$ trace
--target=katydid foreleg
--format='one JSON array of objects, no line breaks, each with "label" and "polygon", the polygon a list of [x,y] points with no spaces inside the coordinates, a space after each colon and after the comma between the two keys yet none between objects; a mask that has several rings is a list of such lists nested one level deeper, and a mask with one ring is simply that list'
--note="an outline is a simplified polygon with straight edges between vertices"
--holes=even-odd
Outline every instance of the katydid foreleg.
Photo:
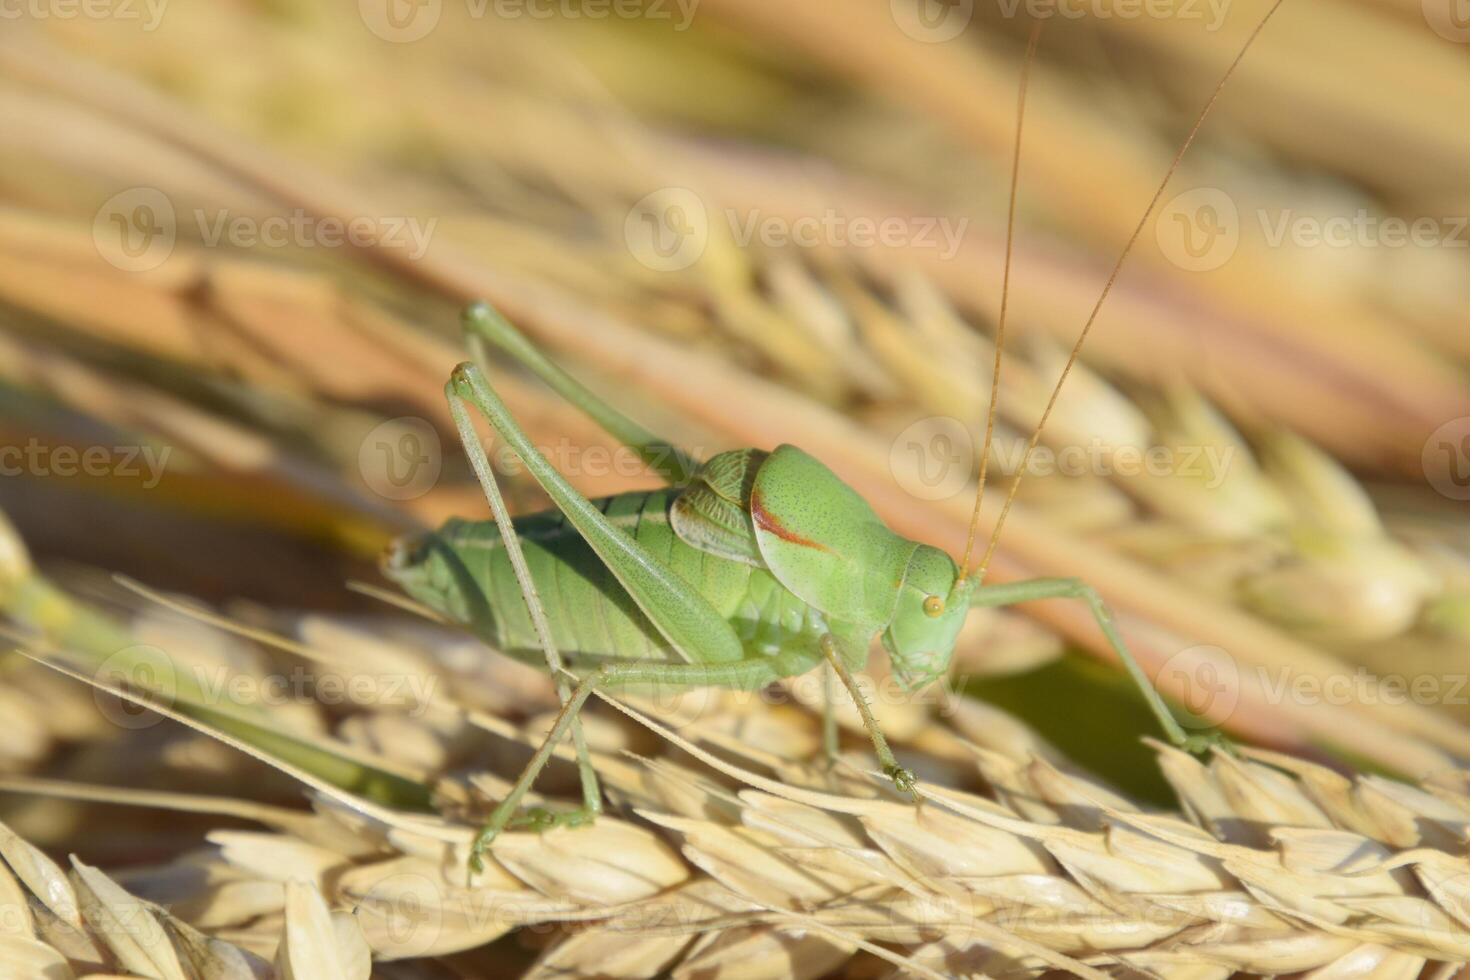
[{"label": "katydid foreleg", "polygon": [[820,647],[829,667],[843,683],[854,703],[870,736],[882,770],[894,783],[899,792],[909,795],[918,803],[918,797],[914,790],[915,778],[912,772],[899,765],[860,687],[846,662],[846,658],[851,657],[859,663],[866,658],[866,648],[847,650],[833,634],[826,634],[821,638]]},{"label": "katydid foreleg", "polygon": [[1228,747],[1228,742],[1216,732],[1192,734],[1185,732],[1153,684],[1128,648],[1117,628],[1111,613],[1095,589],[1078,578],[1043,578],[978,587],[971,601],[972,607],[998,607],[1038,600],[1061,598],[1077,599],[1086,602],[1100,629],[1138,688],[1169,739],[1178,747],[1190,752],[1199,752],[1214,746]]}]

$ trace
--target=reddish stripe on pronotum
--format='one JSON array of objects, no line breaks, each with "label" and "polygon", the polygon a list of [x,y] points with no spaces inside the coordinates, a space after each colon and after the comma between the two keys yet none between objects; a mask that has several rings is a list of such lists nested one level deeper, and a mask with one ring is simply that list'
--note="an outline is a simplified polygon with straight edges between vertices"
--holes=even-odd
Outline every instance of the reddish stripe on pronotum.
[{"label": "reddish stripe on pronotum", "polygon": [[750,499],[751,515],[756,525],[763,530],[773,534],[785,541],[801,546],[830,552],[828,547],[820,543],[799,535],[784,525],[763,506],[759,490],[752,492]]}]

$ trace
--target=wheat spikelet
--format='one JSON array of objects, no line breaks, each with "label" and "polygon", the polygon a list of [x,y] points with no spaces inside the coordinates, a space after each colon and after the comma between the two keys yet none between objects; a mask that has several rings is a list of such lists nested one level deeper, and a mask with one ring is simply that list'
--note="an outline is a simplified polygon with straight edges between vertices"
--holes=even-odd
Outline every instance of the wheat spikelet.
[{"label": "wheat spikelet", "polygon": [[[1179,799],[1178,812],[1151,812],[1075,769],[1027,728],[995,709],[962,700],[945,716],[920,711],[900,737],[907,762],[926,775],[923,806],[896,801],[861,753],[833,771],[812,763],[816,722],[810,714],[735,695],[700,696],[649,715],[634,699],[589,727],[597,767],[616,809],[589,828],[503,835],[485,872],[467,881],[464,867],[475,818],[507,785],[500,774],[454,771],[451,748],[468,727],[534,745],[542,726],[465,707],[484,691],[539,681],[533,703],[554,704],[549,681],[499,659],[474,679],[445,674],[448,639],[418,644],[344,620],[299,619],[296,639],[270,641],[326,667],[369,679],[389,669],[449,680],[426,706],[366,702],[335,734],[383,764],[441,774],[439,815],[406,817],[318,784],[314,814],[183,794],[115,790],[10,777],[3,789],[243,817],[266,829],[212,831],[209,848],[157,867],[128,869],[115,883],[80,863],[70,877],[11,832],[2,837],[17,950],[74,971],[93,963],[166,977],[233,977],[273,962],[278,976],[367,976],[366,958],[415,961],[464,953],[515,933],[545,945],[527,975],[821,976],[836,970],[893,970],[917,976],[1033,976],[1055,969],[1089,977],[1127,973],[1187,977],[1361,969],[1408,976],[1470,960],[1470,864],[1465,855],[1470,803],[1459,771],[1412,786],[1377,777],[1346,775],[1298,758],[1256,751],[1202,761],[1160,746],[1156,761]],[[207,647],[214,628],[196,621],[170,641],[170,650]],[[326,734],[307,705],[293,705],[280,724]],[[659,736],[644,755],[626,753],[637,726]]]}]

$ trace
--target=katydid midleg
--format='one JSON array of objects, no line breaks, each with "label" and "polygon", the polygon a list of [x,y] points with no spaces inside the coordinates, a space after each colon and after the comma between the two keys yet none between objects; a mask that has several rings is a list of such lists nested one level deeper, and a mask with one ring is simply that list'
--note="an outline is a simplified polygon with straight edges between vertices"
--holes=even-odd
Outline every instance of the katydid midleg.
[{"label": "katydid midleg", "polygon": [[[900,766],[853,676],[867,662],[871,641],[880,636],[897,679],[914,689],[948,671],[960,629],[971,609],[1066,597],[1084,602],[1172,742],[1192,752],[1222,743],[1215,733],[1188,733],[1181,727],[1129,651],[1097,592],[1077,579],[1051,578],[987,585],[982,580],[1027,460],[1119,270],[1220,91],[1281,0],[1276,0],[1221,78],[1123,250],[1081,332],[1026,450],[982,559],[969,567],[996,413],[1026,82],[1040,30],[1032,32],[1020,88],[996,364],[970,542],[958,564],[942,550],[892,533],[860,495],[817,459],[793,445],[732,450],[700,462],[615,410],[559,368],[486,303],[472,304],[463,315],[466,337],[477,360],[457,366],[445,389],[456,427],[496,520],[451,520],[437,531],[400,540],[384,556],[384,573],[417,600],[518,659],[545,664],[556,680],[562,707],[549,733],[477,837],[470,860],[475,869],[498,834],[511,825],[520,802],[564,736],[574,740],[583,791],[582,807],[555,817],[538,810],[528,822],[539,827],[585,822],[601,811],[600,793],[578,722],[579,711],[598,688],[633,685],[679,689],[714,687],[752,690],[826,666],[841,680],[858,709],[882,768],[899,792],[916,797],[913,774]],[[666,489],[587,500],[538,452],[489,383],[482,367],[491,346],[521,364],[632,450],[671,485]],[[555,504],[555,510],[511,520],[470,415],[477,409]]]}]

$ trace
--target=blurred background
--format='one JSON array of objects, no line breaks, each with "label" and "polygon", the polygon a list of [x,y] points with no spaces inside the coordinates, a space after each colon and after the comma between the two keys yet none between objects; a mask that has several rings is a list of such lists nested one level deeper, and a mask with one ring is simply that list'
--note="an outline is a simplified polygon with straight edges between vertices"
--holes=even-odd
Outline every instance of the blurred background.
[{"label": "blurred background", "polygon": [[[461,352],[456,309],[483,296],[612,402],[703,456],[737,445],[801,444],[858,488],[898,531],[962,551],[995,352],[1017,94],[1028,35],[1042,25],[1025,120],[989,526],[1073,342],[1199,111],[1269,6],[1259,0],[373,0],[317,4],[270,0],[0,0],[0,501],[40,568],[97,607],[128,617],[147,604],[116,586],[113,572],[264,620],[289,612],[376,616],[384,607],[346,582],[376,582],[375,556],[395,533],[486,510],[449,425],[441,388]],[[1078,575],[1101,589],[1149,672],[1183,710],[1244,740],[1411,777],[1461,764],[1470,746],[1470,234],[1470,9],[1463,0],[1287,0],[1261,31],[1139,235],[1031,461],[991,576]],[[975,619],[956,669],[964,688],[1018,713],[1082,764],[1147,797],[1160,789],[1137,738],[1153,731],[1083,607],[1050,602]],[[115,733],[91,723],[67,680],[12,661],[0,768],[117,779]],[[553,462],[589,496],[654,484],[599,431],[531,380],[501,365],[505,399]],[[542,506],[533,485],[496,455],[514,508]],[[75,829],[32,817],[25,829],[55,843]],[[90,846],[117,859],[137,854],[122,835]],[[134,779],[162,781],[132,741]]]}]

